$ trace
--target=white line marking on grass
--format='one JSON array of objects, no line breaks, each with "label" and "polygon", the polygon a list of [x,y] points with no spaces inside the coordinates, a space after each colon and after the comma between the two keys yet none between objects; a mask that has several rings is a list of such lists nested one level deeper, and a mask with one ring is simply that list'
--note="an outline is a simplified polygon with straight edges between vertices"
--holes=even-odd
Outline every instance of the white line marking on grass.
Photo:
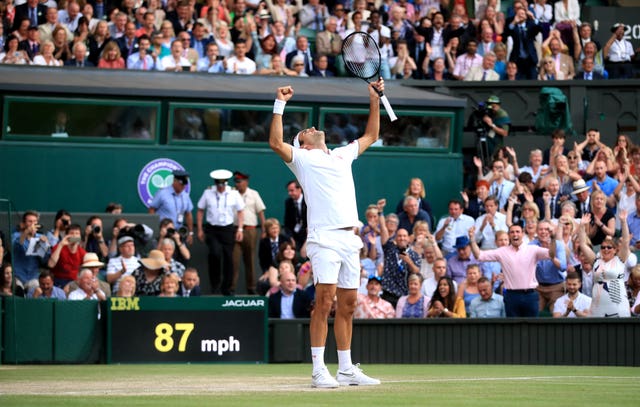
[{"label": "white line marking on grass", "polygon": [[487,377],[465,378],[448,378],[426,379],[393,380],[384,380],[383,383],[429,383],[452,382],[484,381],[513,381],[536,380],[548,380],[571,379],[586,379],[601,380],[605,379],[614,380],[636,380],[640,377],[628,376],[550,376],[526,376],[524,377]]}]

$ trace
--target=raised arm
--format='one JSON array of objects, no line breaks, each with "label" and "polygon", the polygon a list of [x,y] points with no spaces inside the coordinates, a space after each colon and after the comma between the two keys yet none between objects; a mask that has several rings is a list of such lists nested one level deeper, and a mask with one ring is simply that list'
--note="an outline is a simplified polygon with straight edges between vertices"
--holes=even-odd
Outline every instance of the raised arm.
[{"label": "raised arm", "polygon": [[620,210],[619,215],[621,227],[621,234],[618,253],[618,256],[623,263],[626,261],[630,253],[630,242],[629,229],[627,219],[628,214],[626,210]]},{"label": "raised arm", "polygon": [[591,221],[591,213],[587,213],[582,216],[578,232],[579,244],[580,250],[586,257],[587,262],[591,263],[595,260],[596,256],[592,249],[587,243],[587,236],[586,229]]},{"label": "raised arm", "polygon": [[286,103],[292,97],[294,92],[292,86],[286,86],[284,87],[278,87],[276,94],[276,99],[274,103],[273,115],[270,129],[269,144],[272,150],[287,163],[291,162],[293,158],[292,146],[284,142],[283,137],[284,138],[282,117]]},{"label": "raised arm", "polygon": [[377,82],[368,85],[370,102],[370,112],[364,134],[358,139],[359,149],[358,155],[363,153],[373,143],[378,140],[380,123],[380,97],[377,91],[384,92],[384,81],[381,77]]}]

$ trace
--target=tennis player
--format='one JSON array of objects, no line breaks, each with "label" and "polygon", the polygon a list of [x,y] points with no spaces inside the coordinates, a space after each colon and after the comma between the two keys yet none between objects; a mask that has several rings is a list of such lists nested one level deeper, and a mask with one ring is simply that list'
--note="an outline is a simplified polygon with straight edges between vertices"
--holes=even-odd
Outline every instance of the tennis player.
[{"label": "tennis player", "polygon": [[[294,174],[304,190],[308,219],[307,253],[311,260],[316,291],[315,307],[311,315],[310,328],[311,351],[313,364],[312,387],[333,388],[342,385],[378,385],[381,381],[368,377],[351,359],[352,318],[357,302],[357,289],[360,283],[359,251],[363,244],[361,240],[354,232],[358,219],[355,190],[351,166],[353,161],[378,139],[380,114],[378,91],[384,92],[384,83],[381,77],[377,82],[369,84],[370,113],[364,135],[348,145],[330,151],[325,144],[325,133],[312,127],[298,133],[294,142],[300,148],[295,148],[283,141],[283,124],[282,117],[286,103],[295,93],[291,86],[279,87],[277,91],[270,131],[270,147],[279,155]],[[335,380],[324,363],[324,352],[328,329],[328,317],[335,297],[337,297],[337,305],[334,323],[334,332],[337,346],[339,366]]]}]

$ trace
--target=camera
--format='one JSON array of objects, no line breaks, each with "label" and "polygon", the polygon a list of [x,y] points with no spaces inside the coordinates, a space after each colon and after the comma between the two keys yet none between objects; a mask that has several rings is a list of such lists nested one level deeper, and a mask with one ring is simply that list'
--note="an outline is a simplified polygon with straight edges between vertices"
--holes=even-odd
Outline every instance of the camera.
[{"label": "camera", "polygon": [[177,231],[173,228],[167,228],[166,231],[166,236],[167,238],[171,238],[176,232]]},{"label": "camera", "polygon": [[172,238],[177,232],[181,240],[183,240],[187,238],[188,234],[188,230],[185,226],[181,226],[176,232],[176,229],[172,228],[167,228],[166,233],[166,237],[168,238]]},{"label": "camera", "polygon": [[101,227],[98,225],[93,225],[92,230],[94,234],[99,234],[101,231]]},{"label": "camera", "polygon": [[61,222],[64,227],[68,227],[70,225],[70,221],[67,219],[63,219],[65,218],[61,219]]},{"label": "camera", "polygon": [[127,227],[121,230],[118,237],[128,236],[132,237],[135,241],[140,243],[145,244],[149,241],[150,237],[146,230],[144,225],[140,224],[136,224],[135,226],[131,227]]},{"label": "camera", "polygon": [[406,254],[407,248],[402,248],[398,247],[398,252],[400,255],[405,254]]}]

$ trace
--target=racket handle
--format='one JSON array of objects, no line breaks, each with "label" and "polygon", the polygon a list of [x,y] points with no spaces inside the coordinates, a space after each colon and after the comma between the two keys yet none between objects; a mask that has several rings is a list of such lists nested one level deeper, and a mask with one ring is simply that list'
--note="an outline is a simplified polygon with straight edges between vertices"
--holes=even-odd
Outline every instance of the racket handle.
[{"label": "racket handle", "polygon": [[386,111],[389,117],[391,122],[396,121],[397,117],[394,112],[386,96],[385,95],[381,95],[380,100],[381,100]]}]

